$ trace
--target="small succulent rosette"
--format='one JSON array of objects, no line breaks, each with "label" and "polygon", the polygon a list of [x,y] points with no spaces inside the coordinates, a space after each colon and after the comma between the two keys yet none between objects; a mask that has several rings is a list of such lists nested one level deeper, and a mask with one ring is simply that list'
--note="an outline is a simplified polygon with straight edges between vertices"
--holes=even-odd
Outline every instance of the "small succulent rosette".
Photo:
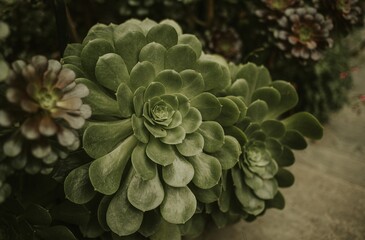
[{"label": "small succulent rosette", "polygon": [[58,159],[66,157],[68,151],[76,150],[80,144],[79,138],[76,129],[80,129],[85,122],[85,118],[91,116],[90,107],[84,104],[81,99],[88,95],[89,91],[85,85],[75,83],[75,75],[73,71],[62,67],[58,61],[48,59],[42,56],[34,56],[29,64],[21,60],[15,61],[12,65],[9,75],[1,86],[0,123],[0,161],[9,165],[18,170],[22,169],[31,174],[41,173],[46,174],[51,172]]},{"label": "small succulent rosette", "polygon": [[238,161],[241,150],[237,140],[224,134],[223,126],[232,125],[230,107],[239,108],[235,101],[225,97],[214,96],[230,85],[231,80],[228,65],[221,57],[203,54],[201,44],[195,36],[188,34],[183,34],[179,26],[171,20],[165,20],[159,23],[146,19],[143,21],[131,20],[119,25],[108,25],[98,24],[91,28],[82,44],[71,44],[65,49],[64,67],[74,70],[77,74],[76,82],[86,85],[90,90],[90,95],[84,99],[92,107],[92,116],[88,122],[83,135],[83,147],[88,155],[95,160],[72,171],[65,180],[65,191],[67,198],[76,203],[83,204],[89,202],[99,193],[104,196],[100,202],[98,210],[99,222],[103,229],[119,236],[142,236],[153,239],[180,239],[182,234],[178,227],[188,222],[199,209],[200,196],[222,187],[222,169],[232,166]]},{"label": "small succulent rosette", "polygon": [[363,16],[363,10],[361,6],[361,1],[357,0],[312,0],[315,7],[324,13],[332,17],[335,25],[337,25],[338,31],[343,31],[348,32],[349,28],[354,25],[362,24]]},{"label": "small succulent rosette", "polygon": [[226,91],[227,95],[241,100],[245,105],[237,122],[232,126],[224,127],[225,133],[238,140],[242,148],[242,153],[238,163],[224,175],[224,186],[218,201],[214,204],[209,206],[208,210],[217,226],[222,227],[234,221],[239,217],[250,219],[261,214],[269,207],[284,208],[284,199],[282,194],[278,191],[279,187],[287,187],[293,184],[294,177],[286,168],[294,163],[294,155],[292,151],[307,148],[305,137],[313,139],[320,139],[323,133],[322,126],[310,113],[300,112],[279,121],[278,117],[295,106],[298,100],[297,94],[294,88],[290,83],[278,80],[273,82],[267,69],[249,63],[244,65],[231,65],[232,84]]},{"label": "small succulent rosette", "polygon": [[331,36],[331,31],[333,28],[333,24],[331,18],[325,17],[314,8],[305,6],[307,7],[290,8],[286,9],[283,16],[277,20],[277,25],[272,29],[275,45],[281,50],[282,50],[287,58],[293,58],[297,59],[303,63],[310,61],[319,61],[323,56],[324,51],[333,46],[333,40]]}]

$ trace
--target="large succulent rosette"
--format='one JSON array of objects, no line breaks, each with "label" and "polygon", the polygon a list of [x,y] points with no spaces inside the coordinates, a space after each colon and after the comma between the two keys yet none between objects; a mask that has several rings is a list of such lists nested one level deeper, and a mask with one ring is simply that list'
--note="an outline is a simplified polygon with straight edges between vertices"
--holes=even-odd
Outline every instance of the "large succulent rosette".
[{"label": "large succulent rosette", "polygon": [[200,43],[195,36],[182,33],[180,27],[174,21],[166,20],[159,23],[147,19],[143,21],[131,20],[119,25],[95,25],[89,32],[82,44],[72,44],[67,47],[63,61],[64,67],[74,70],[79,78],[75,81],[87,85],[91,93],[85,100],[92,108],[92,117],[84,131],[83,146],[87,154],[95,160],[72,171],[65,180],[65,195],[72,201],[80,204],[87,203],[100,193],[103,197],[98,208],[98,223],[106,230],[120,236],[139,235],[153,239],[180,239],[181,234],[189,234],[188,230],[180,232],[179,227],[188,222],[199,209],[200,203],[206,193],[222,186],[222,169],[226,169],[235,165],[241,152],[238,140],[224,134],[223,126],[228,127],[233,124],[230,109],[234,108],[233,118],[240,114],[240,107],[244,104],[235,98],[218,97],[214,95],[229,86],[231,81],[228,65],[222,58],[203,54]]},{"label": "large succulent rosette", "polygon": [[243,65],[231,65],[232,85],[227,89],[225,94],[239,99],[244,102],[246,111],[242,111],[241,116],[233,126],[224,127],[225,133],[236,138],[242,147],[242,154],[238,163],[224,175],[224,186],[217,202],[208,209],[217,226],[222,227],[242,216],[248,219],[261,214],[269,207],[283,208],[284,202],[282,194],[278,191],[279,187],[288,187],[293,183],[294,177],[286,168],[294,163],[294,155],[292,151],[307,148],[305,137],[319,140],[322,136],[322,127],[317,120],[310,114],[305,112],[297,113],[287,118],[278,120],[279,116],[296,105],[298,98],[294,87],[287,82],[278,80],[273,82],[267,69],[250,63]]}]

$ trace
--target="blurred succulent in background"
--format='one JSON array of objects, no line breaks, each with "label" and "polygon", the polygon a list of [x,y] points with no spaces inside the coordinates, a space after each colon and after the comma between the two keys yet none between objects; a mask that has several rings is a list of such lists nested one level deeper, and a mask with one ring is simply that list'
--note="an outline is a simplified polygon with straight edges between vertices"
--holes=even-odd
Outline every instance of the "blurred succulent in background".
[{"label": "blurred succulent in background", "polygon": [[69,150],[76,150],[79,146],[80,142],[76,129],[80,129],[84,125],[85,121],[91,114],[89,106],[82,103],[82,98],[88,95],[89,91],[85,85],[74,83],[75,75],[73,71],[69,69],[64,69],[58,61],[52,60],[48,60],[43,56],[34,56],[29,64],[21,60],[15,61],[12,65],[11,71],[3,86],[6,100],[2,101],[0,112],[0,126],[4,130],[1,136],[1,145],[3,162],[6,162],[16,169],[25,169],[26,172],[33,174],[40,172],[47,174],[51,172],[54,165],[60,158],[65,158]]},{"label": "blurred succulent in background", "polygon": [[[98,223],[121,237],[139,233],[153,239],[166,239],[161,236],[167,231],[174,234],[167,239],[180,239],[178,224],[184,224],[193,216],[197,209],[197,195],[202,195],[221,184],[222,164],[226,167],[236,163],[240,154],[240,146],[234,138],[224,136],[223,127],[234,124],[230,116],[240,114],[241,101],[236,102],[224,97],[213,96],[230,84],[229,66],[222,58],[203,54],[200,41],[193,35],[182,33],[180,27],[173,21],[167,20],[157,23],[147,19],[143,21],[131,20],[119,25],[95,25],[89,32],[82,44],[72,44],[67,47],[63,60],[65,68],[73,69],[79,78],[75,81],[87,85],[91,92],[85,100],[92,108],[93,116],[84,133],[83,146],[86,152],[95,160],[72,171],[65,181],[66,196],[75,203],[85,203],[91,200],[96,194],[95,190],[105,195],[99,207],[103,221]],[[229,111],[233,106],[234,112]]]},{"label": "blurred succulent in background", "polygon": [[275,39],[277,47],[284,52],[287,58],[296,58],[303,62],[312,61],[317,61],[322,58],[325,50],[332,47],[333,43],[333,40],[330,35],[333,25],[331,19],[325,18],[322,14],[318,13],[316,9],[311,7],[301,7],[299,8],[290,8],[285,11],[285,15],[278,20],[278,25],[273,30],[273,35]]},{"label": "blurred succulent in background", "polygon": [[362,18],[362,14],[361,1],[355,0],[313,0],[313,4],[318,10],[331,17],[338,32],[343,32],[348,33],[350,29],[353,25],[362,24],[363,19]]},{"label": "blurred succulent in background", "polygon": [[226,26],[218,26],[214,27],[210,30],[205,31],[205,37],[203,41],[205,44],[205,48],[208,53],[217,54],[222,56],[229,61],[239,62],[242,57],[242,52],[243,44],[238,33],[234,28]]}]

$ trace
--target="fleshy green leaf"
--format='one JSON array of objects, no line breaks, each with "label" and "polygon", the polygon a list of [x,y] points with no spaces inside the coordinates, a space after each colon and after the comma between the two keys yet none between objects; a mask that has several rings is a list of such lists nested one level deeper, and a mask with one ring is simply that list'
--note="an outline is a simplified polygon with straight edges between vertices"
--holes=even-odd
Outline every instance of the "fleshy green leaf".
[{"label": "fleshy green leaf", "polygon": [[83,205],[76,204],[68,201],[65,201],[60,204],[57,205],[51,209],[51,213],[53,221],[61,221],[81,226],[87,224],[90,220],[91,215],[89,210]]},{"label": "fleshy green leaf", "polygon": [[195,69],[202,74],[204,80],[205,90],[205,91],[214,90],[222,90],[226,88],[229,84],[230,82],[230,76],[229,72],[228,67],[222,65],[215,60],[217,59],[209,59],[214,57],[206,55],[203,57],[202,55],[200,58],[197,62]]},{"label": "fleshy green leaf", "polygon": [[247,96],[245,98],[247,101],[247,103],[251,103],[251,97],[255,89],[266,86],[271,83],[271,78],[269,73],[267,69],[263,66],[259,67],[252,63],[248,63],[248,64],[243,65],[239,71],[238,72],[236,76],[237,79],[241,78],[246,80],[249,87],[249,92]]},{"label": "fleshy green leaf", "polygon": [[91,106],[93,116],[94,115],[107,116],[120,116],[119,107],[118,109],[118,104],[115,100],[108,96],[106,92],[99,87],[98,85],[87,79],[82,78],[78,78],[77,80],[76,78],[76,83],[81,83],[87,86],[90,92],[88,96],[84,98],[83,97],[83,102]]},{"label": "fleshy green leaf", "polygon": [[194,175],[194,169],[192,165],[186,160],[182,157],[178,156],[173,163],[162,168],[162,175],[165,182],[169,185],[173,187],[183,187],[187,185],[192,179]]},{"label": "fleshy green leaf", "polygon": [[140,233],[145,237],[149,237],[157,232],[159,228],[162,221],[160,214],[155,210],[153,210],[144,213],[144,216],[142,224],[139,230],[137,231]]},{"label": "fleshy green leaf", "polygon": [[163,220],[162,220],[160,225],[156,233],[151,236],[150,237],[151,240],[181,240],[181,235],[179,229],[179,228],[177,225],[169,223]]},{"label": "fleshy green leaf", "polygon": [[144,180],[149,180],[154,178],[156,174],[156,165],[147,157],[146,152],[146,144],[139,143],[134,149],[132,153],[131,159],[133,167],[139,176]]},{"label": "fleshy green leaf", "polygon": [[102,39],[106,40],[112,44],[113,42],[113,32],[111,27],[104,24],[98,23],[93,26],[90,29],[87,34],[82,43],[84,45],[93,40],[98,39]]},{"label": "fleshy green leaf", "polygon": [[191,98],[199,94],[204,91],[205,86],[204,85],[204,81],[202,75],[194,70],[189,69],[181,72],[180,73],[182,80],[182,88],[180,92],[190,99]]},{"label": "fleshy green leaf", "polygon": [[160,24],[151,28],[149,32],[147,34],[147,40],[150,44],[150,42],[154,42],[158,43],[162,45],[167,49],[177,44],[178,39],[178,35],[174,27],[171,26],[166,24]]},{"label": "fleshy green leaf", "polygon": [[262,122],[265,118],[267,115],[268,111],[268,107],[265,101],[260,100],[256,100],[250,104],[247,110],[247,117],[248,117],[254,122]]},{"label": "fleshy green leaf", "polygon": [[215,120],[216,121],[220,123],[223,127],[226,126],[230,126],[236,123],[238,120],[240,116],[240,111],[235,103],[231,100],[230,99],[221,97],[222,98],[218,98],[219,101],[222,107],[220,114]]},{"label": "fleshy green leaf", "polygon": [[194,214],[194,216],[190,219],[183,225],[179,225],[180,230],[181,234],[185,237],[194,239],[201,235],[204,231],[206,226],[206,220],[204,215],[202,214]]},{"label": "fleshy green leaf", "polygon": [[269,136],[275,138],[280,138],[284,136],[286,129],[283,123],[279,121],[275,120],[265,120],[261,125],[262,130]]},{"label": "fleshy green leaf", "polygon": [[103,86],[115,92],[120,84],[121,83],[129,83],[129,74],[126,66],[123,59],[118,55],[114,53],[109,53],[100,57],[97,61],[95,69],[95,73],[97,81]]},{"label": "fleshy green leaf", "polygon": [[278,116],[283,113],[292,108],[298,103],[298,97],[297,93],[295,89],[290,83],[283,81],[274,81],[272,84],[273,87],[280,92],[281,98],[280,103],[270,112],[271,116]]},{"label": "fleshy green leaf", "polygon": [[282,144],[286,145],[293,149],[300,150],[302,150],[306,148],[307,147],[307,143],[303,136],[297,131],[295,130],[288,130],[284,136],[281,140]]},{"label": "fleshy green leaf", "polygon": [[275,112],[275,107],[280,103],[281,97],[279,91],[278,91],[274,88],[270,86],[271,87],[262,87],[254,91],[251,101],[253,102],[257,100],[261,100],[265,101],[268,106],[269,110],[270,111],[274,110]]},{"label": "fleshy green leaf", "polygon": [[193,184],[190,184],[189,187],[193,192],[196,197],[199,201],[200,202],[210,204],[208,203],[212,203],[218,200],[221,195],[222,191],[222,186],[219,184],[218,184],[213,187],[209,189],[202,189],[198,187]]},{"label": "fleshy green leaf", "polygon": [[183,34],[178,37],[178,43],[181,44],[186,44],[190,46],[194,51],[196,55],[196,59],[197,59],[201,56],[202,50],[202,45],[198,38],[194,35],[190,34]]},{"label": "fleshy green leaf", "polygon": [[132,69],[130,75],[130,82],[132,90],[133,91],[142,86],[142,87],[146,87],[154,80],[155,76],[155,71],[153,66],[151,62],[146,61],[144,62],[140,62],[135,65]]},{"label": "fleshy green leaf", "polygon": [[200,112],[203,120],[213,120],[217,118],[221,112],[222,106],[217,97],[216,98],[213,94],[206,92],[204,92],[191,99],[191,106],[197,108]]},{"label": "fleshy green leaf", "polygon": [[89,172],[90,180],[96,191],[98,191],[106,195],[110,195],[116,192],[119,188],[121,179],[124,169],[128,162],[133,150],[137,143],[137,139],[132,135],[125,140],[116,148],[111,152],[104,156],[97,159],[90,165]]},{"label": "fleshy green leaf", "polygon": [[104,196],[101,200],[98,207],[97,214],[97,218],[101,228],[105,230],[103,231],[110,231],[110,229],[107,223],[106,217],[107,211],[107,210],[113,197],[111,196]]},{"label": "fleshy green leaf", "polygon": [[108,53],[112,53],[114,52],[114,48],[110,42],[104,39],[96,39],[87,43],[84,47],[80,55],[83,67],[88,76],[92,78],[95,78],[95,67],[97,62],[99,58],[100,57]]},{"label": "fleshy green leaf", "polygon": [[148,180],[144,180],[136,174],[135,174],[129,184],[128,189],[127,196],[130,203],[135,207],[143,212],[155,209],[161,204],[164,198],[164,190],[159,178],[159,174],[155,174],[154,178]]},{"label": "fleshy green leaf", "polygon": [[279,186],[284,188],[285,187],[289,187],[293,185],[295,180],[295,178],[293,174],[289,171],[283,168],[281,168],[278,172],[276,176],[275,177],[277,181]]},{"label": "fleshy green leaf", "polygon": [[172,145],[181,144],[185,138],[186,134],[184,128],[183,128],[179,126],[178,127],[171,129],[167,130],[167,136],[161,138],[160,141],[166,144]]},{"label": "fleshy green leaf", "polygon": [[88,172],[89,168],[89,164],[87,164],[79,167],[70,172],[70,173],[66,178],[64,184],[64,189],[67,200],[68,199],[75,203],[80,204],[84,204],[88,202],[94,197],[96,193],[90,181]]},{"label": "fleshy green leaf", "polygon": [[66,227],[64,226],[51,226],[53,227],[45,228],[41,228],[37,230],[36,231],[37,235],[42,239],[62,240],[77,240],[73,233]]},{"label": "fleshy green leaf", "polygon": [[166,166],[174,162],[176,158],[176,156],[172,146],[171,145],[167,145],[155,138],[150,138],[150,140],[147,145],[146,152],[147,156],[153,161],[158,164],[164,166]]},{"label": "fleshy green leaf", "polygon": [[191,69],[193,68],[197,58],[196,54],[192,48],[188,45],[183,44],[183,45],[179,44],[168,49],[165,58],[165,68],[168,69],[172,69],[178,72],[180,72],[187,69]]},{"label": "fleshy green leaf", "polygon": [[239,128],[235,126],[231,126],[229,127],[224,129],[226,135],[228,135],[232,136],[238,141],[241,146],[245,145],[248,141],[246,134]]},{"label": "fleshy green leaf", "polygon": [[265,202],[262,200],[254,196],[254,195],[246,184],[244,184],[243,177],[242,177],[239,169],[237,168],[233,168],[232,171],[232,176],[235,188],[235,193],[237,198],[242,205],[244,210],[249,214],[258,215],[264,210],[265,206]]},{"label": "fleshy green leaf", "polygon": [[120,113],[123,118],[130,118],[133,112],[133,94],[129,87],[125,84],[123,83],[119,85],[118,89],[117,87],[116,95]]},{"label": "fleshy green leaf", "polygon": [[141,117],[142,115],[144,103],[144,97],[145,89],[144,87],[140,87],[135,91],[133,99],[133,103],[134,111],[137,117]]},{"label": "fleshy green leaf", "polygon": [[128,32],[124,34],[120,37],[115,40],[115,43],[116,53],[122,57],[126,65],[129,72],[130,72],[133,67],[137,64],[139,56],[139,54],[141,50],[147,43],[146,39],[143,33],[141,32],[135,31],[131,31],[133,32]]},{"label": "fleshy green leaf", "polygon": [[103,156],[107,154],[117,147],[121,142],[133,133],[132,124],[130,118],[125,120],[116,121],[110,122],[99,122],[87,127],[84,133],[83,140],[84,148],[88,155],[94,158],[98,158]]},{"label": "fleshy green leaf", "polygon": [[64,57],[71,56],[80,56],[83,46],[82,44],[78,43],[70,43],[72,44],[67,44],[67,45],[64,52]]},{"label": "fleshy green leaf", "polygon": [[148,131],[145,127],[144,122],[145,121],[144,118],[140,118],[133,114],[131,120],[132,118],[132,127],[134,135],[140,142],[144,143],[148,143],[149,139],[149,135],[150,135]]},{"label": "fleshy green leaf", "polygon": [[275,158],[279,166],[283,167],[290,166],[293,164],[294,164],[295,158],[293,152],[288,147],[284,146],[283,149],[282,153],[279,157]]},{"label": "fleshy green leaf", "polygon": [[200,154],[190,157],[189,158],[189,162],[193,165],[195,174],[194,172],[193,182],[196,186],[203,189],[207,189],[211,188],[217,184],[218,184],[220,178],[222,173],[222,167],[218,159],[210,155],[208,155],[204,153],[200,153]]},{"label": "fleshy green leaf", "polygon": [[[247,81],[244,79],[238,79],[234,82],[233,82],[231,86],[229,86],[228,91],[228,93],[234,96],[240,96],[244,98],[245,99],[247,99],[249,94],[249,87]],[[249,103],[251,102],[246,100],[247,105]]]},{"label": "fleshy green leaf", "polygon": [[22,216],[28,221],[32,224],[37,225],[43,225],[47,226],[51,224],[52,220],[52,218],[48,210],[41,206],[37,204],[30,204],[25,210]]},{"label": "fleshy green leaf", "polygon": [[173,70],[163,70],[157,75],[154,81],[156,82],[160,82],[165,88],[166,92],[166,94],[179,92],[182,86],[182,80],[178,72],[177,72]]},{"label": "fleshy green leaf", "polygon": [[203,151],[204,143],[204,139],[202,135],[198,133],[194,132],[195,133],[187,134],[185,138],[181,144],[176,145],[176,147],[180,154],[181,154],[184,156],[188,157],[196,155],[202,152]]},{"label": "fleshy green leaf", "polygon": [[144,101],[149,101],[147,100],[154,98],[152,97],[160,96],[164,94],[165,94],[166,90],[164,85],[159,82],[152,82],[147,88],[144,94]]},{"label": "fleshy green leaf", "polygon": [[127,198],[127,188],[129,184],[129,176],[125,184],[122,184],[122,186],[117,192],[111,201],[107,211],[106,219],[108,225],[112,231],[120,236],[126,236],[137,232],[141,225],[143,220],[143,212],[137,209],[130,204]]},{"label": "fleshy green leaf", "polygon": [[189,220],[194,214],[196,209],[197,203],[196,199],[194,195],[188,187],[182,187],[176,188],[165,185],[165,197],[160,207],[160,211],[162,216],[167,222],[175,224],[182,224]]},{"label": "fleshy green leaf", "polygon": [[142,61],[147,61],[152,63],[155,69],[156,74],[160,72],[164,69],[165,64],[165,60],[166,48],[161,45],[161,44],[155,42],[151,42],[142,48],[139,55],[139,59],[142,63]]},{"label": "fleshy green leaf", "polygon": [[283,195],[278,191],[278,192],[273,199],[266,201],[266,207],[269,208],[276,208],[281,210],[284,209],[285,205],[285,200]]},{"label": "fleshy green leaf", "polygon": [[224,144],[220,150],[212,154],[216,159],[218,159],[222,167],[222,169],[226,170],[231,168],[239,161],[239,157],[242,153],[240,144],[239,143],[234,137],[229,136],[225,136],[224,143]]},{"label": "fleshy green leaf", "polygon": [[233,101],[236,105],[240,112],[239,117],[237,121],[237,122],[241,122],[246,116],[247,111],[247,107],[242,97],[234,96],[229,96],[225,97]]},{"label": "fleshy green leaf", "polygon": [[305,112],[302,112],[294,114],[282,121],[286,127],[288,129],[292,129],[297,131],[301,133],[303,136],[314,139],[321,139],[323,135],[323,128],[319,122],[314,116],[309,113]]},{"label": "fleshy green leaf", "polygon": [[217,151],[223,146],[224,142],[224,131],[222,127],[216,122],[210,121],[206,121],[201,124],[200,127],[197,132],[201,134],[203,136],[204,140],[204,151],[210,153],[216,152]]},{"label": "fleshy green leaf", "polygon": [[188,112],[186,116],[184,117],[180,126],[184,128],[187,134],[195,132],[200,126],[202,122],[202,117],[200,113],[196,108],[192,107],[191,107]]},{"label": "fleshy green leaf", "polygon": [[162,126],[158,125],[153,125],[146,121],[144,123],[145,126],[148,130],[153,136],[155,138],[162,138],[167,136],[167,132]]}]

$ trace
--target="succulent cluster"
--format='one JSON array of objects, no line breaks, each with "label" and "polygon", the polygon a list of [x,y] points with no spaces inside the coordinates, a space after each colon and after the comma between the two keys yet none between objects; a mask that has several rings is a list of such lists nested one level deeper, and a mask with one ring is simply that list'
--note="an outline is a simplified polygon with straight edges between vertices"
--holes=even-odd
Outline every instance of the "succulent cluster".
[{"label": "succulent cluster", "polygon": [[80,129],[85,124],[85,119],[91,115],[91,111],[89,106],[82,103],[82,98],[88,95],[89,91],[85,85],[75,83],[75,73],[69,69],[62,68],[61,64],[55,60],[49,60],[43,56],[34,56],[29,64],[21,60],[16,61],[12,64],[12,68],[7,79],[3,85],[3,98],[5,98],[0,107],[1,144],[1,161],[7,163],[15,169],[25,169],[26,172],[33,174],[40,172],[47,174],[51,172],[55,164],[59,159],[67,157],[67,152],[76,150],[80,144],[79,138],[76,129]]},{"label": "succulent cluster", "polygon": [[203,53],[200,41],[193,35],[182,33],[180,26],[175,21],[165,20],[159,23],[147,19],[143,20],[131,20],[119,25],[109,25],[97,24],[91,29],[81,44],[68,44],[63,61],[64,67],[71,69],[77,74],[76,82],[86,85],[91,91],[84,101],[92,107],[92,115],[83,133],[83,149],[94,160],[71,171],[65,180],[64,187],[67,199],[79,204],[98,201],[98,223],[104,231],[110,231],[117,236],[141,237],[151,239],[179,239],[183,236],[197,236],[204,230],[205,221],[211,216],[228,224],[236,215],[245,217],[262,213],[265,208],[265,202],[274,199],[278,194],[279,178],[285,179],[287,172],[279,167],[291,165],[293,158],[290,147],[300,149],[305,147],[303,135],[317,139],[321,137],[322,129],[316,119],[309,114],[302,113],[282,121],[273,120],[295,105],[297,100],[296,92],[290,84],[282,81],[272,82],[267,69],[250,64],[237,66],[228,65],[222,57]]}]

